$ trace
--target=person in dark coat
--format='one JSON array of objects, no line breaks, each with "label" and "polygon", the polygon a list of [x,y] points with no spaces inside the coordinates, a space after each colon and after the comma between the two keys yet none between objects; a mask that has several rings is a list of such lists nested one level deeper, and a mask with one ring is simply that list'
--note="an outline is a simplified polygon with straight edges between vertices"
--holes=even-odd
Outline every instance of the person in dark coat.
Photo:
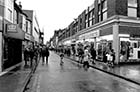
[{"label": "person in dark coat", "polygon": [[42,50],[42,65],[45,61],[44,59],[45,59],[46,56],[46,63],[47,65],[48,63],[49,51],[47,47],[44,46]]},{"label": "person in dark coat", "polygon": [[91,46],[90,51],[91,56],[92,60],[92,64],[95,64],[96,56],[96,51],[93,46]]},{"label": "person in dark coat", "polygon": [[34,48],[32,47],[31,46],[29,51],[30,59],[30,67],[34,66],[33,65],[34,53]]},{"label": "person in dark coat", "polygon": [[25,66],[27,66],[27,62],[29,61],[29,48],[25,48],[24,52],[24,56]]}]

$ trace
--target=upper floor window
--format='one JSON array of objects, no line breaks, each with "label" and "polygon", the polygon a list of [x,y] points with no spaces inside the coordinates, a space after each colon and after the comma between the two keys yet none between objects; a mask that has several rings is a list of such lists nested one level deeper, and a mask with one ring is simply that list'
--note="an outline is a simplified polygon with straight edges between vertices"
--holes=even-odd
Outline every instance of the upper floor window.
[{"label": "upper floor window", "polygon": [[17,19],[18,21],[17,16],[17,12],[18,11],[14,10],[13,22],[15,24],[17,24]]},{"label": "upper floor window", "polygon": [[4,5],[4,0],[0,0],[0,5],[4,6],[2,5]]},{"label": "upper floor window", "polygon": [[102,7],[103,11],[107,10],[107,0],[104,0],[102,4]]},{"label": "upper floor window", "polygon": [[102,4],[102,16],[103,20],[107,19],[107,0],[104,0]]},{"label": "upper floor window", "polygon": [[128,6],[137,6],[137,0],[128,0]]},{"label": "upper floor window", "polygon": [[128,16],[135,17],[137,17],[137,0],[128,0]]},{"label": "upper floor window", "polygon": [[9,9],[7,9],[6,14],[6,18],[11,21],[12,21],[12,11]]},{"label": "upper floor window", "polygon": [[103,20],[107,19],[107,11],[106,11],[104,12],[103,13]]}]

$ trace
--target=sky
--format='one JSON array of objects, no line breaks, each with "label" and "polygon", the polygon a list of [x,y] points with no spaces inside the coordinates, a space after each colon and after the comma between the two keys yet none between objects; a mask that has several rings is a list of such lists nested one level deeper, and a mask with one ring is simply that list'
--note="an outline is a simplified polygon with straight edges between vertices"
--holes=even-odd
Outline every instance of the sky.
[{"label": "sky", "polygon": [[54,30],[62,29],[68,27],[68,25],[75,19],[73,18],[77,18],[79,14],[81,14],[86,8],[87,10],[87,7],[93,4],[94,0],[40,0],[40,1],[38,0],[17,0],[17,4],[20,1],[21,1],[22,7],[24,9],[31,10],[35,10],[36,14],[39,24],[41,30],[44,29],[44,42],[49,41],[52,36],[53,36],[54,32]]}]

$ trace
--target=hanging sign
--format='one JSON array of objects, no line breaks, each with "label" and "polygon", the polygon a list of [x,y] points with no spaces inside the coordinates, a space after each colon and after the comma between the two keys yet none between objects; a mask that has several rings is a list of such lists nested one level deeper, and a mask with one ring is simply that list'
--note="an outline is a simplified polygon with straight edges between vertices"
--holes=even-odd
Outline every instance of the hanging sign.
[{"label": "hanging sign", "polygon": [[17,32],[17,24],[7,24],[7,32]]}]

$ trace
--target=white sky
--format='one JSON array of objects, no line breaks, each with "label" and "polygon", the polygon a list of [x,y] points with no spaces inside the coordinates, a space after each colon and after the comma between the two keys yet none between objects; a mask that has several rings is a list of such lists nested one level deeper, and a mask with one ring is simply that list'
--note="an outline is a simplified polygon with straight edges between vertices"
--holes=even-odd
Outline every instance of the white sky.
[{"label": "white sky", "polygon": [[44,38],[46,44],[46,41],[50,41],[48,40],[53,36],[54,32],[54,30],[62,29],[68,27],[68,25],[75,19],[73,18],[77,18],[80,13],[82,13],[82,11],[92,4],[93,4],[94,0],[39,0],[41,1],[37,0],[17,0],[17,2],[21,1],[21,2],[23,9],[34,10],[36,11],[36,13],[39,23],[41,31],[44,27],[44,35],[45,33]]}]

